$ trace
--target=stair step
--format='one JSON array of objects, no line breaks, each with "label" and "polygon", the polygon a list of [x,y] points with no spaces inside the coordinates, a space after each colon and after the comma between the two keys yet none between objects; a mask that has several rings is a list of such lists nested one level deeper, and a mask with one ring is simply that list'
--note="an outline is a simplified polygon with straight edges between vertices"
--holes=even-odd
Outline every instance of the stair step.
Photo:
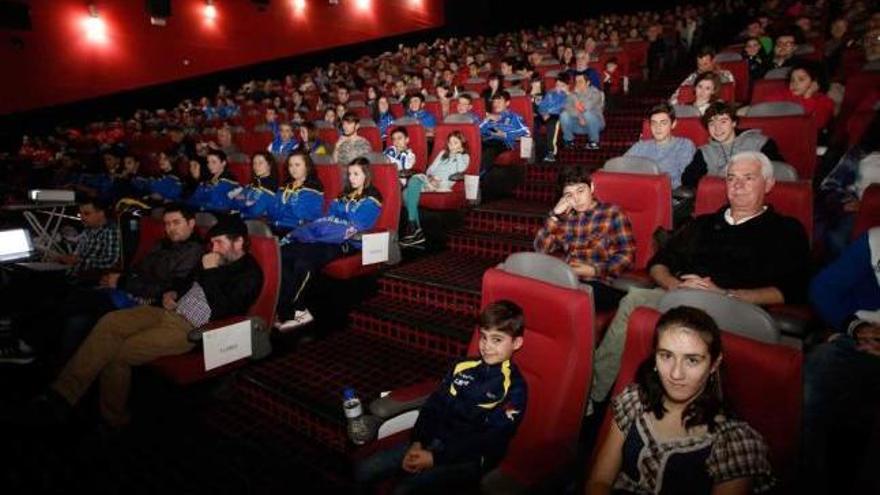
[{"label": "stair step", "polygon": [[[478,301],[480,296],[482,280],[482,276],[485,270],[496,265],[498,260],[478,257],[465,257],[458,253],[446,251],[436,254],[427,256],[385,271],[382,277],[423,286],[428,286],[438,289],[459,294],[469,294]],[[480,307],[478,302],[475,307]]]},{"label": "stair step", "polygon": [[519,234],[511,234],[495,232],[477,231],[466,229],[450,231],[447,243],[450,249],[458,253],[474,256],[479,256],[487,258],[493,258],[502,261],[511,253],[533,250],[532,242],[534,235],[530,236]]},{"label": "stair step", "polygon": [[477,315],[480,307],[480,297],[479,292],[467,291],[456,288],[452,288],[439,285],[430,285],[421,280],[415,281],[404,278],[396,278],[389,276],[383,276],[378,279],[379,289],[378,293],[407,303],[411,305],[422,305],[432,308],[436,311],[449,311],[464,315]]},{"label": "stair step", "polygon": [[555,181],[531,180],[527,177],[526,181],[522,184],[516,187],[513,192],[515,198],[524,201],[528,201],[544,203],[551,203],[557,194],[557,186]]},{"label": "stair step", "polygon": [[474,329],[475,314],[463,315],[446,311],[439,311],[434,307],[414,305],[408,301],[381,294],[359,305],[351,314],[351,328],[423,352],[437,354],[443,357],[453,358],[465,354]]},{"label": "stair step", "polygon": [[365,405],[378,398],[381,392],[439,379],[452,361],[434,353],[421,352],[366,332],[355,330],[346,330],[304,345],[295,352],[263,361],[242,372],[238,387],[247,402],[256,404],[290,428],[336,452],[345,453],[352,452],[354,448],[348,441],[345,429],[345,420],[341,406],[341,397],[343,388],[354,387]]},{"label": "stair step", "polygon": [[543,203],[524,201],[513,199],[506,199],[491,202],[471,209],[465,216],[464,228],[477,231],[518,234],[528,236],[532,236],[543,223],[552,205]]}]

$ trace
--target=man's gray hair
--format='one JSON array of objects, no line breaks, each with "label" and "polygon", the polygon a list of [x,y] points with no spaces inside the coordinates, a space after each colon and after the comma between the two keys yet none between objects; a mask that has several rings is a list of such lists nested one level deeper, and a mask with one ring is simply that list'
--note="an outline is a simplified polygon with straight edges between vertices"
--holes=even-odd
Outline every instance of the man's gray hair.
[{"label": "man's gray hair", "polygon": [[728,164],[728,168],[734,163],[742,161],[753,162],[760,163],[762,175],[766,181],[774,178],[774,169],[773,165],[769,159],[764,153],[757,151],[745,151],[737,153],[731,157]]}]

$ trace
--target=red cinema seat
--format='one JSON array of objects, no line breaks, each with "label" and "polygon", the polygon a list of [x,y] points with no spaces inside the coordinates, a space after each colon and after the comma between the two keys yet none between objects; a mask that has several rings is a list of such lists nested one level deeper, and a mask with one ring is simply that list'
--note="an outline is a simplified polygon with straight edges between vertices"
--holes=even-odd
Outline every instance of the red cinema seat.
[{"label": "red cinema seat", "polygon": [[[802,180],[788,182],[776,181],[775,185],[764,201],[773,206],[778,213],[793,217],[800,221],[806,232],[808,239],[812,240],[813,228],[813,195],[810,181]],[[726,183],[724,178],[711,176],[704,176],[698,184],[694,209],[694,214],[698,215],[714,213],[727,204]]]},{"label": "red cinema seat", "polygon": [[[776,477],[781,480],[784,487],[792,482],[796,467],[798,446],[801,431],[802,373],[803,356],[799,350],[784,345],[764,343],[729,332],[722,332],[723,367],[721,380],[724,395],[738,418],[745,421],[762,435],[769,447],[771,463]],[[624,387],[633,382],[639,365],[651,355],[655,328],[661,313],[651,308],[638,308],[631,314],[620,371],[611,394],[617,396]],[[609,411],[605,417],[594,450],[594,457],[604,442],[611,425],[612,415]]]},{"label": "red cinema seat", "polygon": [[324,211],[326,212],[332,200],[339,196],[342,191],[343,180],[340,166],[336,164],[320,164],[315,166],[316,171],[318,178],[322,184],[324,196]]},{"label": "red cinema seat", "polygon": [[[425,171],[430,164],[445,149],[448,136],[455,131],[461,131],[467,143],[467,147],[470,160],[465,175],[478,175],[481,156],[480,136],[478,127],[474,124],[457,124],[441,123],[436,127],[432,154],[430,159],[423,167],[415,167],[420,171]],[[420,207],[435,210],[455,210],[465,207],[466,201],[463,181],[454,182],[452,192],[423,192],[419,202]]]},{"label": "red cinema seat", "polygon": [[846,90],[839,114],[838,113],[837,120],[840,124],[845,125],[849,118],[856,110],[863,99],[871,93],[871,91],[880,88],[880,71],[866,71],[862,70],[848,77],[846,81]]},{"label": "red cinema seat", "polygon": [[744,103],[749,101],[750,77],[747,60],[738,60],[736,61],[723,61],[718,63],[720,68],[731,72],[734,77],[735,82],[734,89],[734,101]]},{"label": "red cinema seat", "polygon": [[236,180],[239,184],[244,185],[250,184],[252,177],[252,166],[247,163],[235,163],[231,162],[227,164],[227,168],[230,173]]},{"label": "red cinema seat", "polygon": [[362,120],[357,132],[359,136],[363,137],[369,141],[372,149],[380,152],[383,150],[381,137],[379,129],[372,120]]},{"label": "red cinema seat", "polygon": [[[429,113],[434,116],[437,122],[443,122],[442,108],[439,101],[436,97],[430,96],[426,100],[424,106],[425,110]],[[454,106],[456,102],[454,100],[450,103],[451,111],[454,111]]]},{"label": "red cinema seat", "polygon": [[427,136],[427,132],[424,126],[415,121],[408,123],[401,125],[396,122],[389,126],[385,144],[386,148],[380,148],[376,150],[380,152],[392,146],[392,133],[399,127],[405,128],[409,137],[409,144],[416,156],[416,169],[423,170],[427,167],[428,153]]},{"label": "red cinema seat", "polygon": [[466,92],[472,99],[472,112],[478,116],[481,119],[485,118],[486,108],[485,101],[479,93],[473,92]]},{"label": "red cinema seat", "polygon": [[[672,133],[674,136],[688,138],[693,142],[695,147],[699,147],[709,142],[710,137],[707,130],[703,126],[700,118],[696,117],[684,117],[677,118]],[[641,139],[652,139],[649,120],[643,120]]]},{"label": "red cinema seat", "polygon": [[816,154],[817,142],[817,132],[813,115],[787,115],[785,116],[746,117],[741,117],[737,126],[738,130],[751,129],[760,129],[763,134],[772,138],[776,143],[784,161],[794,167],[800,179],[812,179],[815,171],[817,160]]},{"label": "red cinema seat", "polygon": [[637,248],[633,270],[644,270],[655,251],[653,235],[658,228],[672,230],[672,197],[670,180],[667,174],[655,175],[619,173],[600,170],[592,174],[594,191],[598,199],[606,203],[614,204],[622,208],[632,225]]},{"label": "red cinema seat", "polygon": [[328,146],[334,147],[339,137],[339,130],[334,126],[325,121],[316,121],[315,124],[319,139]]},{"label": "red cinema seat", "polygon": [[[205,329],[216,328],[241,321],[248,317],[258,317],[264,321],[267,329],[271,329],[274,323],[275,311],[279,295],[281,266],[280,248],[277,240],[266,225],[261,222],[252,222],[248,221],[250,244],[249,251],[257,261],[263,273],[263,285],[257,298],[246,315],[210,322]],[[221,375],[245,365],[249,359],[242,359],[208,371],[204,370],[204,359],[201,349],[197,347],[194,351],[185,354],[164,357],[149,363],[149,367],[176,384],[183,386],[188,385]]]},{"label": "red cinema seat", "polygon": [[751,100],[751,104],[755,104],[769,101],[773,101],[773,95],[777,94],[789,86],[786,79],[759,79],[754,82],[752,90]]},{"label": "red cinema seat", "polygon": [[389,106],[389,110],[395,118],[400,118],[404,116],[405,112],[405,108],[401,102],[390,102]]},{"label": "red cinema seat", "polygon": [[259,151],[266,151],[268,147],[273,141],[274,137],[271,131],[256,132],[252,131],[243,133],[240,135],[238,145],[242,152],[248,155],[252,155]]},{"label": "red cinema seat", "polygon": [[479,94],[488,86],[487,79],[480,77],[476,78],[469,78],[465,81],[464,86],[466,91],[470,91],[475,92]]},{"label": "red cinema seat", "polygon": [[880,184],[871,184],[865,191],[861,199],[859,210],[856,215],[851,238],[855,239],[868,230],[873,227],[880,226]]},{"label": "red cinema seat", "polygon": [[[392,164],[370,164],[373,184],[380,192],[382,196],[382,208],[378,219],[371,232],[389,232],[394,233],[398,230],[401,205],[401,195],[396,166]],[[355,253],[336,259],[324,267],[323,273],[335,279],[350,279],[359,276],[373,274],[377,272],[381,264],[362,265],[362,259],[360,251]]]},{"label": "red cinema seat", "polygon": [[144,259],[147,254],[165,237],[164,224],[162,219],[146,216],[141,218],[139,222],[138,243],[137,249],[132,257],[131,266],[135,265]]},{"label": "red cinema seat", "polygon": [[[560,472],[575,459],[578,437],[586,403],[588,386],[591,382],[593,337],[592,302],[590,295],[584,291],[564,288],[490,268],[483,276],[482,307],[502,299],[510,300],[521,306],[524,312],[526,329],[524,345],[514,358],[528,385],[528,404],[524,419],[510,445],[507,454],[497,469],[487,475],[487,481],[505,479],[524,487],[533,486]],[[478,354],[479,334],[475,333],[469,348],[469,355]]]},{"label": "red cinema seat", "polygon": [[[528,96],[524,94],[519,94],[514,96],[511,96],[509,110],[521,116],[529,130],[529,135],[534,137],[534,119],[532,103]],[[506,166],[521,165],[525,164],[525,160],[520,157],[520,152],[519,141],[514,149],[500,153],[496,158],[494,163],[495,165]]]}]

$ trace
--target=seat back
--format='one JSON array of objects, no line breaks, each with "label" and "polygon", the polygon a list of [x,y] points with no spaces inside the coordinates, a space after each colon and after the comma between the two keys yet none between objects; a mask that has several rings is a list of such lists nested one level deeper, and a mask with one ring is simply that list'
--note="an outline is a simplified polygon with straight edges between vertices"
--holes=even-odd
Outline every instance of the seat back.
[{"label": "seat back", "polygon": [[631,156],[618,156],[607,161],[602,169],[609,172],[613,172],[635,174],[640,174],[657,175],[661,173],[658,163],[652,160],[643,157]]},{"label": "seat back", "polygon": [[[693,143],[696,148],[707,143],[710,138],[707,130],[703,126],[699,117],[685,117],[676,119],[672,134],[677,137],[689,138]],[[649,120],[643,120],[641,139],[652,139]]]},{"label": "seat back", "polygon": [[252,166],[247,163],[235,163],[229,162],[227,168],[229,171],[239,184],[244,185],[250,184],[252,177]]},{"label": "seat back", "polygon": [[774,177],[777,181],[797,181],[799,178],[796,169],[787,163],[779,161],[772,161]]},{"label": "seat back", "polygon": [[370,119],[361,119],[357,132],[358,135],[366,139],[371,145],[372,149],[380,151],[382,150],[382,142],[380,132],[374,121]]},{"label": "seat back", "polygon": [[777,94],[788,87],[788,82],[784,79],[760,79],[755,81],[752,91],[751,104],[755,104],[770,101],[772,101],[773,95]]},{"label": "seat back", "polygon": [[[773,207],[778,213],[796,218],[803,226],[809,239],[812,240],[813,228],[813,196],[810,182],[803,180],[787,182],[777,181],[772,190],[766,195],[765,202]],[[723,177],[704,176],[700,181],[697,188],[694,210],[695,215],[709,214],[715,212],[728,203],[726,192],[726,183]]]},{"label": "seat back", "polygon": [[317,120],[314,122],[319,139],[328,146],[333,147],[339,139],[339,131],[335,125],[323,120]]},{"label": "seat back", "polygon": [[658,228],[671,230],[673,226],[672,222],[671,185],[670,179],[667,174],[655,175],[639,175],[611,172],[603,170],[594,173],[592,177],[596,197],[604,202],[614,204],[623,209],[631,223],[636,244],[636,254],[633,269],[644,269],[655,251],[653,236]]},{"label": "seat back", "polygon": [[134,266],[142,260],[165,236],[164,223],[162,218],[156,218],[148,216],[140,217],[139,225],[138,240],[137,248],[132,258],[130,266]]},{"label": "seat back", "polygon": [[880,226],[880,184],[871,184],[864,192],[860,201],[859,209],[854,222],[852,234],[852,239],[856,238],[873,227]]},{"label": "seat back", "polygon": [[251,220],[247,222],[250,242],[249,251],[260,266],[263,274],[263,284],[257,298],[248,311],[248,315],[262,318],[271,329],[274,323],[275,313],[280,291],[281,273],[281,261],[280,248],[277,239],[265,223]]},{"label": "seat back", "polygon": [[[692,104],[695,100],[695,89],[693,85],[683,85],[679,87],[678,98],[677,99],[680,104]],[[730,82],[722,83],[718,96],[719,99],[727,102],[731,102],[735,101],[735,84]]]},{"label": "seat back", "polygon": [[373,185],[379,190],[382,195],[382,209],[373,230],[382,231],[396,232],[398,228],[401,206],[401,194],[396,165],[384,163],[382,164],[370,164]]},{"label": "seat back", "polygon": [[513,94],[516,93],[520,93],[509,89],[511,96],[509,110],[517,114],[524,119],[524,123],[529,127],[530,136],[534,136],[534,119],[532,103],[528,96],[524,94]]},{"label": "seat back", "polygon": [[692,105],[684,105],[678,104],[673,106],[674,111],[677,119],[680,118],[700,118],[701,116],[698,108]]},{"label": "seat back", "polygon": [[508,255],[504,262],[497,267],[503,271],[528,278],[539,280],[554,285],[571,289],[577,289],[581,286],[578,277],[570,266],[561,259],[547,254],[531,252],[520,252]]},{"label": "seat back", "polygon": [[318,178],[322,184],[324,196],[324,211],[326,212],[330,204],[342,191],[342,179],[340,166],[336,164],[321,164],[315,166],[316,171]]},{"label": "seat back", "polygon": [[[715,59],[721,69],[728,70],[733,76],[735,81],[734,90],[734,95],[735,101],[743,103],[749,101],[750,76],[748,62],[742,59],[740,53],[733,53],[727,52],[716,55]],[[720,58],[728,58],[724,56],[729,56],[729,60],[720,60]]]},{"label": "seat back", "polygon": [[792,69],[791,67],[782,67],[778,68],[772,69],[765,73],[764,79],[775,80],[787,80]]},{"label": "seat back", "polygon": [[758,341],[775,344],[780,343],[781,333],[773,318],[763,309],[756,305],[718,293],[704,290],[690,289],[678,289],[667,292],[662,298],[657,309],[662,313],[679,306],[689,306],[701,309],[711,316],[719,326],[732,332]]},{"label": "seat back", "polygon": [[[524,344],[513,358],[528,384],[528,403],[523,420],[498,470],[504,476],[521,485],[530,486],[560,471],[575,458],[579,434],[586,403],[588,386],[591,382],[593,338],[593,307],[589,292],[575,289],[568,289],[512,274],[496,269],[488,269],[483,277],[482,294],[482,307],[502,299],[511,300],[523,309],[525,318]],[[471,353],[478,353],[479,334],[475,333],[469,348]]]},{"label": "seat back", "polygon": [[[730,404],[737,417],[745,421],[762,435],[767,442],[770,452],[770,459],[775,475],[784,481],[790,481],[795,472],[801,420],[802,396],[802,368],[803,356],[799,350],[786,346],[761,342],[726,331],[722,333],[723,360],[721,381],[725,398]],[[654,309],[643,307],[635,310],[630,317],[621,367],[611,395],[616,396],[626,386],[634,381],[637,368],[652,352],[654,330],[661,313]],[[595,453],[605,441],[612,419],[611,414],[606,414],[596,445]]]},{"label": "seat back", "polygon": [[746,112],[746,116],[751,117],[783,116],[796,115],[805,115],[805,110],[801,105],[795,102],[781,101],[768,101],[751,105]]},{"label": "seat back", "polygon": [[427,136],[425,127],[420,124],[417,120],[409,118],[396,119],[390,127],[389,125],[386,141],[386,148],[392,146],[392,135],[395,130],[400,127],[405,128],[409,137],[409,144],[416,156],[416,164],[415,166],[417,170],[423,170],[427,167],[428,153]]},{"label": "seat back", "polygon": [[762,133],[775,141],[785,162],[791,165],[797,170],[799,177],[806,179],[812,179],[816,166],[817,129],[813,115],[788,115],[784,116],[776,116],[756,117],[748,116],[740,118],[737,129],[760,129]]}]

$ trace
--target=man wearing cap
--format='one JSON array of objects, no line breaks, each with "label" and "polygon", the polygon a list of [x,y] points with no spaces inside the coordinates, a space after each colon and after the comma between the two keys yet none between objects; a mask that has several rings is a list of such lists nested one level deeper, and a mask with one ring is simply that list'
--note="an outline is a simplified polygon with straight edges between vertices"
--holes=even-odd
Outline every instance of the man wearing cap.
[{"label": "man wearing cap", "polygon": [[[164,356],[183,354],[195,347],[188,339],[189,332],[213,320],[245,314],[257,297],[262,286],[263,274],[256,260],[247,252],[248,242],[246,226],[239,216],[225,216],[208,233],[212,249],[202,257],[201,265],[189,279],[175,284],[174,289],[163,294],[160,306],[144,306],[111,312],[101,318],[86,340],[67,364],[42,400],[57,413],[77,403],[95,379],[100,376],[100,411],[103,419],[113,427],[123,427],[129,420],[126,404],[130,386],[131,367],[144,364]],[[62,414],[55,414],[56,418],[62,419]]]}]

